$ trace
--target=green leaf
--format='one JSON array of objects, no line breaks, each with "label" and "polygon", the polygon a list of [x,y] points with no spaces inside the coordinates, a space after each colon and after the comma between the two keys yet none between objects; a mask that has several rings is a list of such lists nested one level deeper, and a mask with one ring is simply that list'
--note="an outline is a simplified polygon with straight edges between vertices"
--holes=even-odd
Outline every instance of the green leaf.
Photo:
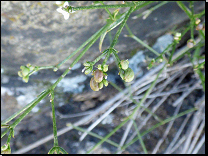
[{"label": "green leaf", "polygon": [[102,44],[107,33],[107,31],[103,33],[100,38],[99,47],[100,53],[102,50],[101,51],[102,48]]}]

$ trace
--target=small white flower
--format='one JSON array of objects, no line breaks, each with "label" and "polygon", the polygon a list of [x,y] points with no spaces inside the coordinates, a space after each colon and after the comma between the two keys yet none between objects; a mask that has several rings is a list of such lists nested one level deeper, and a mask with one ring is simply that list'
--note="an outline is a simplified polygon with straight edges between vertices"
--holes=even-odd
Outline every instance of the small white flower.
[{"label": "small white flower", "polygon": [[64,19],[67,20],[69,17],[69,13],[65,11],[61,8],[57,8],[56,10],[60,13],[62,13],[64,15]]},{"label": "small white flower", "polygon": [[[56,9],[58,12],[63,14],[64,15],[64,19],[67,20],[69,17],[71,15],[62,8],[66,8],[70,5],[69,4],[67,1],[62,5],[64,6]],[[56,4],[61,4],[58,2],[62,2],[60,1],[56,1]],[[72,11],[69,13],[73,13],[76,11]]]},{"label": "small white flower", "polygon": [[63,7],[67,8],[69,5],[70,4],[66,1],[63,5]]}]

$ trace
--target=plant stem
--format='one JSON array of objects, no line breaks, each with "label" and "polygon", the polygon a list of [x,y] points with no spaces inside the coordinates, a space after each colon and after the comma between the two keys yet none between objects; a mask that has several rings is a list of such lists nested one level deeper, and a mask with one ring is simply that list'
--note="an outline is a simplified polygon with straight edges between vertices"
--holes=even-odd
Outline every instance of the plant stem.
[{"label": "plant stem", "polygon": [[134,9],[132,6],[127,13],[125,17],[118,30],[117,31],[112,43],[111,42],[110,48],[114,48],[114,47],[116,44],[119,36],[123,28],[126,23],[126,22],[128,19],[131,13],[132,13]]},{"label": "plant stem", "polygon": [[[106,11],[109,15],[112,20],[113,18],[113,17],[111,13],[108,9],[109,8],[105,8]],[[103,1],[100,1],[101,4],[104,5]]]},{"label": "plant stem", "polygon": [[52,110],[53,122],[53,126],[54,140],[54,146],[58,146],[58,141],[57,132],[56,121],[55,114],[54,99],[54,92],[52,89],[50,93],[51,93],[51,101],[52,99],[51,104]]},{"label": "plant stem", "polygon": [[133,3],[129,3],[127,4],[122,4],[108,5],[103,5],[89,6],[84,6],[76,7],[72,7],[68,10],[72,9],[74,11],[82,10],[95,9],[100,9],[115,8],[129,7],[133,7],[136,5]]},{"label": "plant stem", "polygon": [[57,85],[66,75],[72,68],[80,59],[87,51],[95,42],[100,36],[101,34],[105,32],[108,28],[110,24],[106,24],[101,30],[95,37],[85,48],[79,55],[72,63],[69,68],[65,70],[65,71],[59,78],[51,87],[52,90],[54,90],[54,89]]},{"label": "plant stem", "polygon": [[11,127],[14,129],[19,122],[34,108],[43,98],[49,94],[50,90],[49,89],[47,90],[42,94],[41,94],[39,98],[35,98],[37,99],[35,100],[34,101],[29,108],[28,108],[23,112],[24,113],[20,115],[19,118],[14,121],[10,126]]},{"label": "plant stem", "polygon": [[[171,121],[172,120],[173,120],[187,114],[197,110],[197,108],[192,108],[188,110],[187,110],[176,115],[166,119],[161,122],[156,124],[147,130],[145,132],[141,133],[141,137],[145,135],[155,129],[162,125],[163,125]],[[122,147],[121,150],[124,150],[129,146],[135,142],[140,138],[137,137],[135,138],[130,142]]]},{"label": "plant stem", "polygon": [[143,141],[140,133],[134,120],[133,119],[133,124],[135,129],[137,132],[138,137],[141,145],[145,154],[148,154],[147,150]]},{"label": "plant stem", "polygon": [[[93,136],[99,139],[103,139],[104,138],[100,136],[95,133],[88,131],[78,126],[76,126],[72,124],[71,124],[73,128],[82,132],[85,132],[92,136]],[[108,139],[105,141],[112,145],[116,147],[120,147],[118,144]]]},{"label": "plant stem", "polygon": [[76,50],[65,59],[55,67],[58,68],[68,60],[72,57],[78,52],[91,41],[96,37],[98,33],[100,33],[103,29],[104,27],[101,28],[101,29],[94,34],[86,41]]},{"label": "plant stem", "polygon": [[32,106],[30,105],[32,105],[36,102],[43,99],[41,99],[42,95],[47,91],[43,91],[39,96],[38,94],[38,97],[32,101],[32,102],[28,104],[20,110],[12,115],[8,118],[1,122],[1,124],[5,124],[12,120],[13,119],[20,114],[26,110],[30,107]]}]

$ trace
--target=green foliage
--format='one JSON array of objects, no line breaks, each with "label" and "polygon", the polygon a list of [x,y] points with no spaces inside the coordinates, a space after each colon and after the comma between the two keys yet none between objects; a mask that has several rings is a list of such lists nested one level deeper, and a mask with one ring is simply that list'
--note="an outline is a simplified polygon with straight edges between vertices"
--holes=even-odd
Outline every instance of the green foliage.
[{"label": "green foliage", "polygon": [[[90,9],[104,9],[109,14],[109,18],[106,20],[106,24],[86,41],[76,50],[61,62],[57,65],[49,66],[33,66],[29,64],[20,67],[21,71],[18,71],[18,75],[27,83],[29,80],[29,76],[35,72],[44,69],[53,69],[55,73],[60,67],[64,63],[76,54],[82,49],[83,49],[80,53],[74,60],[68,69],[66,69],[56,82],[50,87],[38,95],[39,96],[22,109],[5,120],[1,122],[1,128],[8,128],[1,135],[1,139],[6,133],[10,132],[8,138],[7,143],[1,147],[1,153],[11,153],[10,142],[11,136],[14,136],[14,129],[21,120],[43,99],[48,95],[51,97],[50,101],[51,103],[53,120],[54,146],[49,150],[48,154],[60,153],[64,154],[68,153],[64,149],[58,146],[57,130],[56,125],[54,101],[54,90],[57,85],[66,75],[72,68],[85,54],[92,45],[100,38],[99,47],[100,52],[102,51],[102,47],[106,34],[111,32],[114,28],[118,27],[117,31],[109,46],[109,48],[104,50],[94,61],[87,61],[83,64],[84,66],[83,73],[85,70],[86,75],[92,72],[93,76],[90,81],[90,86],[93,91],[98,91],[104,87],[108,86],[107,74],[109,66],[106,63],[110,56],[113,55],[118,68],[121,79],[127,82],[131,82],[134,78],[134,72],[129,66],[129,60],[119,60],[118,51],[114,48],[118,41],[118,39],[124,26],[125,26],[129,34],[125,36],[133,39],[156,55],[156,57],[149,62],[148,69],[149,69],[158,65],[158,63],[165,62],[163,67],[139,103],[138,103],[133,100],[137,105],[132,114],[121,123],[105,137],[100,137],[92,133],[88,133],[102,140],[90,150],[89,149],[88,153],[92,152],[97,147],[106,141],[115,146],[124,149],[139,139],[145,154],[147,150],[142,139],[143,136],[154,129],[181,116],[196,110],[195,108],[186,111],[162,121],[158,118],[160,122],[141,134],[133,120],[133,122],[136,132],[137,130],[138,137],[133,139],[130,143],[125,145],[122,147],[108,139],[111,136],[127,122],[132,119],[134,115],[149,95],[162,71],[167,67],[172,65],[180,58],[187,54],[190,56],[190,60],[194,66],[194,70],[201,80],[202,85],[205,91],[205,76],[203,71],[205,62],[199,63],[199,59],[201,59],[201,47],[203,47],[205,43],[205,30],[204,24],[202,24],[199,18],[205,14],[205,10],[198,14],[194,14],[192,1],[188,9],[182,2],[178,1],[177,4],[187,15],[190,19],[190,25],[182,32],[174,32],[174,41],[166,47],[166,49],[161,53],[159,53],[153,49],[143,41],[134,35],[126,23],[130,15],[135,11],[154,2],[135,1],[131,2],[125,2],[124,4],[106,5],[105,6],[104,1],[98,1],[93,3],[93,5],[87,6],[79,6],[75,7],[69,6],[62,8],[62,12],[69,14],[75,11]],[[180,42],[181,38],[190,30],[190,38],[187,42],[187,49],[175,58],[173,58],[177,46]],[[167,3],[168,2],[162,2],[138,15],[134,19],[141,17],[146,18],[156,9]],[[193,34],[194,28],[198,31],[201,38],[200,42],[195,42]],[[130,8],[127,11],[121,14],[117,8],[122,8],[124,7]],[[96,70],[93,70],[94,65],[103,57],[105,57],[102,63],[97,65]],[[108,9],[111,8],[116,8],[112,13]],[[19,115],[19,117],[11,123],[9,122]],[[83,129],[73,126],[77,130],[83,131]],[[147,108],[146,109],[147,113],[152,113]],[[195,50],[193,54],[191,56],[191,50]],[[199,64],[194,65],[195,60]],[[61,7],[64,3],[57,5]]]}]

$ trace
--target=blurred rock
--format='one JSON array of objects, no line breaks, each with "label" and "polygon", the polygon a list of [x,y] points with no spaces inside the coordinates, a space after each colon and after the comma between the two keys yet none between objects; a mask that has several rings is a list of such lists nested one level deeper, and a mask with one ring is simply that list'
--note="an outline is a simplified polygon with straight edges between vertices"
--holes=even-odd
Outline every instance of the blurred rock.
[{"label": "blurred rock", "polygon": [[[104,9],[77,11],[70,15],[69,19],[65,20],[62,15],[55,10],[59,7],[54,2],[42,1],[1,1],[1,66],[7,74],[16,75],[21,65],[25,65],[29,63],[40,66],[49,65],[54,65],[61,62],[63,60],[80,46],[86,40],[103,26],[106,24],[105,19],[109,17]],[[138,10],[131,15],[127,23],[135,35],[141,39],[146,41],[151,44],[155,39],[169,30],[174,26],[181,24],[188,20],[188,16],[178,7],[176,3],[170,2],[161,7],[155,11],[145,20],[139,19],[135,20],[130,18],[144,11],[145,8]],[[126,38],[122,35],[128,34],[125,28],[124,29],[115,48],[121,52],[126,52],[122,56],[126,58],[131,57],[128,52],[141,46],[137,42],[130,38]],[[82,63],[87,60],[91,61],[100,54],[98,47],[98,40],[88,51],[81,60]],[[92,4],[92,2],[88,1],[79,2],[70,2],[70,5],[75,6],[88,6]],[[204,9],[205,3],[203,2],[195,2],[194,9],[198,12]],[[106,35],[103,45],[103,49],[109,47],[109,39]],[[68,67],[75,57],[74,57],[61,66],[61,69]],[[112,31],[112,38],[116,32],[117,28]],[[129,8],[121,8],[120,11],[123,12]],[[117,4],[122,2],[105,2],[108,3],[112,3]],[[114,9],[109,9],[113,11]]]}]

